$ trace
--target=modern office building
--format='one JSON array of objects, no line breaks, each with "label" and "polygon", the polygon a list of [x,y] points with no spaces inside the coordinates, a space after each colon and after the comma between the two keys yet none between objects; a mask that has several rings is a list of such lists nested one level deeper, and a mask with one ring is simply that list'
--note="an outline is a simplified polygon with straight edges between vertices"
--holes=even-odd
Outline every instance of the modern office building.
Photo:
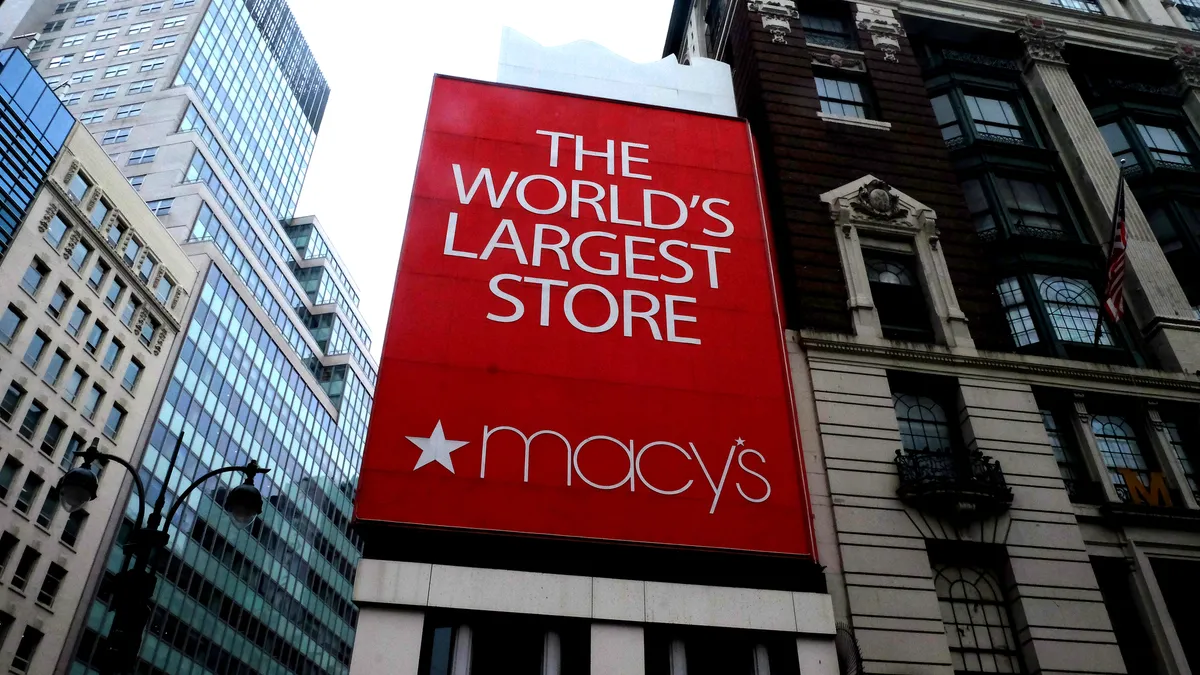
[{"label": "modern office building", "polygon": [[[38,0],[12,34],[41,33],[28,54],[51,84],[69,84],[61,100],[95,137],[199,270],[199,281],[188,298],[184,322],[186,337],[170,350],[171,378],[163,382],[157,416],[135,448],[151,500],[164,488],[173,496],[205,470],[254,459],[272,470],[260,483],[269,505],[250,531],[236,531],[218,505],[225,493],[219,480],[193,494],[172,531],[172,557],[163,570],[152,621],[141,651],[145,673],[339,673],[347,670],[357,611],[349,599],[359,547],[346,529],[375,379],[369,336],[357,311],[358,292],[317,220],[293,216],[330,90],[286,3],[275,0],[85,0],[58,2]],[[79,647],[62,654],[61,671],[94,672],[108,629],[112,574],[121,562],[119,545],[94,573],[95,605],[82,608],[68,638]],[[122,542],[134,513],[132,504],[108,523],[108,534]],[[163,486],[172,447],[179,432],[185,441],[169,485]]]},{"label": "modern office building", "polygon": [[153,418],[161,375],[170,371],[170,354],[178,339],[197,270],[87,131],[73,119],[18,49],[0,51],[0,92],[8,137],[3,161],[15,180],[4,187],[5,205],[21,209],[0,263],[0,283],[6,290],[0,311],[0,384],[6,391],[0,403],[0,502],[0,568],[4,570],[0,604],[0,664],[14,673],[53,673],[62,651],[74,647],[66,641],[94,566],[104,560],[105,520],[122,505],[120,469],[103,471],[96,500],[69,515],[61,510],[55,485],[87,443],[98,439],[101,451],[133,460],[144,421]]},{"label": "modern office building", "polygon": [[[1197,283],[1200,99],[1195,2],[1068,0],[1013,2],[830,2],[678,0],[664,51],[685,60],[708,56],[733,66],[739,114],[750,120],[760,145],[786,298],[801,427],[822,561],[838,618],[852,629],[869,673],[1188,673],[1200,670],[1195,578],[1200,571],[1197,411],[1200,404],[1200,287]],[[1127,182],[1123,296],[1128,312],[1118,323],[1101,317],[1118,184],[1122,172]]]}]

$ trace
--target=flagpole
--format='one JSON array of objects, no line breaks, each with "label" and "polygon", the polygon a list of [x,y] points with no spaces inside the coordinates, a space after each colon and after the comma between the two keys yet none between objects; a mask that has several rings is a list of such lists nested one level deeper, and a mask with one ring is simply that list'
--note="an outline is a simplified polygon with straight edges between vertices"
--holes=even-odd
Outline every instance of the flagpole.
[{"label": "flagpole", "polygon": [[[1119,176],[1116,198],[1112,215],[1112,224],[1108,252],[1107,250],[1105,271],[1106,275],[1106,286],[1112,261],[1112,256],[1118,229],[1118,216],[1124,196],[1124,175],[1123,170],[1126,160],[1120,159]],[[1104,313],[1104,302],[1098,302],[1097,311],[1097,319],[1094,333],[1093,346],[1099,346],[1102,330],[1102,325]]]}]

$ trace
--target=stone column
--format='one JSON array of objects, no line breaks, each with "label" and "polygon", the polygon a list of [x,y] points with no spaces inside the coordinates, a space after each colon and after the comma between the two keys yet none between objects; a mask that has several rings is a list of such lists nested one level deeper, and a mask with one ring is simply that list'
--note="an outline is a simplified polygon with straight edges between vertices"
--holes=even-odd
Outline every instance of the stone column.
[{"label": "stone column", "polygon": [[1075,414],[1071,419],[1072,427],[1082,456],[1092,478],[1098,482],[1107,502],[1121,502],[1119,498],[1091,427],[1091,414],[1088,412],[1083,394],[1075,392],[1073,404]]},{"label": "stone column", "polygon": [[422,641],[424,613],[395,607],[368,606],[361,607],[357,627],[350,671],[351,675],[418,675],[420,653]]},{"label": "stone column", "polygon": [[1146,410],[1146,420],[1152,447],[1165,478],[1167,485],[1177,491],[1183,502],[1174,506],[1193,509],[1200,508],[1187,482],[1186,476],[1179,458],[1174,449],[1158,408],[1156,404],[1151,403]]},{"label": "stone column", "polygon": [[590,653],[591,672],[615,675],[645,675],[644,631],[641,626],[598,622],[591,625]]},{"label": "stone column", "polygon": [[830,636],[817,636],[799,635],[796,640],[801,675],[838,675],[839,669],[835,645]]},{"label": "stone column", "polygon": [[1190,30],[1190,25],[1177,7],[1177,3],[1173,0],[1161,0],[1162,7],[1172,23],[1166,25],[1172,25],[1181,28]]},{"label": "stone column", "polygon": [[[1059,150],[1069,177],[1082,203],[1095,240],[1104,243],[1106,251],[1111,235],[1111,218],[1119,175],[1118,167],[1091,116],[1068,71],[1062,52],[1065,45],[1065,31],[1048,26],[1043,18],[1030,16],[1018,22],[1017,34],[1025,45],[1026,53],[1023,63],[1023,79],[1048,129],[1054,146]],[[1125,291],[1128,309],[1164,368],[1189,372],[1200,370],[1200,324],[1135,198],[1126,192],[1127,247]]]}]

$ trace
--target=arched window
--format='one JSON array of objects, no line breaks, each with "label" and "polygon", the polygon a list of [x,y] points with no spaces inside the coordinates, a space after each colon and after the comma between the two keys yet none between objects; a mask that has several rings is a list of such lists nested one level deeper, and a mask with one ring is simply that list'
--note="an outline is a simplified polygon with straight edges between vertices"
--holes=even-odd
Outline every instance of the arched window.
[{"label": "arched window", "polygon": [[917,451],[950,452],[952,448],[952,430],[946,412],[942,405],[930,397],[901,393],[894,393],[893,398],[896,416],[900,427],[902,448],[907,451]]},{"label": "arched window", "polygon": [[1093,415],[1091,424],[1101,456],[1109,470],[1111,479],[1121,499],[1128,501],[1129,495],[1125,480],[1118,470],[1124,468],[1135,470],[1145,485],[1149,485],[1149,466],[1138,442],[1134,429],[1123,417],[1112,415]]},{"label": "arched window", "polygon": [[[1034,279],[1056,335],[1062,341],[1092,344],[1094,340],[1100,306],[1097,296],[1091,286],[1085,281],[1058,276],[1035,275]],[[1112,345],[1112,339],[1106,326],[1101,325],[1100,345]]]},{"label": "arched window", "polygon": [[982,568],[936,564],[934,581],[955,672],[1021,673],[1021,669],[1010,614],[998,579],[992,571]]},{"label": "arched window", "polygon": [[910,269],[900,262],[878,258],[866,257],[868,281],[875,283],[881,283],[904,286],[916,286]]}]

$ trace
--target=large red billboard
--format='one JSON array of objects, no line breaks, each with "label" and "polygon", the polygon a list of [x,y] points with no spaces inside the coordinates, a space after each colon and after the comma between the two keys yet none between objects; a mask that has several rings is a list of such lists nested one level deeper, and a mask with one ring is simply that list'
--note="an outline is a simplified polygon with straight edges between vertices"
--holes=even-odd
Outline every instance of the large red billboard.
[{"label": "large red billboard", "polygon": [[445,77],[435,79],[395,286],[356,505],[360,521],[813,556],[812,534],[782,327],[779,294],[753,141],[746,121]]}]

